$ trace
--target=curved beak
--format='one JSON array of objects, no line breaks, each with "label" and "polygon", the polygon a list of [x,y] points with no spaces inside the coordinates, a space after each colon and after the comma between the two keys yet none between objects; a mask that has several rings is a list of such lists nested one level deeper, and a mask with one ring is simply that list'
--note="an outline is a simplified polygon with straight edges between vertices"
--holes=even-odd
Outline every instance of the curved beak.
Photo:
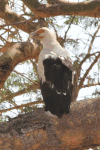
[{"label": "curved beak", "polygon": [[29,39],[38,39],[39,38],[39,34],[36,32],[31,32],[29,36]]}]

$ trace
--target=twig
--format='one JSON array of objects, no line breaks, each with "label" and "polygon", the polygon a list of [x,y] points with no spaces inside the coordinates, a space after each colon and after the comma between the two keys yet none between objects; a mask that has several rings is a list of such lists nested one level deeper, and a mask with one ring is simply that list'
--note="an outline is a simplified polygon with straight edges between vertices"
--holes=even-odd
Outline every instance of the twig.
[{"label": "twig", "polygon": [[18,91],[15,93],[9,94],[11,95],[6,95],[6,96],[2,98],[4,99],[1,99],[1,102],[4,102],[5,100],[9,100],[9,101],[15,97],[21,95],[25,93],[27,93],[31,90],[39,89],[40,87],[39,83],[37,81],[37,84],[35,83],[31,85],[30,85],[27,87],[23,89]]},{"label": "twig", "polygon": [[41,103],[45,103],[41,100],[40,101],[36,101],[25,104],[18,105],[14,107],[6,109],[0,110],[0,114],[1,113],[13,110],[14,109],[20,109],[24,107],[28,107],[28,106],[37,104]]},{"label": "twig", "polygon": [[35,17],[30,19],[29,20],[17,22],[5,24],[4,25],[0,25],[0,28],[7,26],[15,25],[24,23],[33,21],[34,20],[39,19]]},{"label": "twig", "polygon": [[37,76],[37,71],[38,73],[37,68],[36,61],[35,63],[32,59],[30,60],[33,66],[35,75]]},{"label": "twig", "polygon": [[27,77],[22,74],[24,73],[21,73],[15,70],[12,71],[20,75],[29,80],[29,81],[37,84],[37,82],[35,81],[33,81]]},{"label": "twig", "polygon": [[74,15],[72,18],[72,19],[69,24],[67,31],[65,32],[64,41],[66,38],[66,36],[71,26],[71,24],[72,24],[75,17]]},{"label": "twig", "polygon": [[90,87],[93,86],[100,85],[100,83],[94,83],[90,84],[82,85],[82,88]]},{"label": "twig", "polygon": [[90,54],[86,54],[86,55],[80,63],[78,67],[79,69],[87,59],[94,55],[98,53],[99,55],[100,51],[97,51],[97,52]]},{"label": "twig", "polygon": [[98,32],[100,28],[100,25],[99,25],[96,31],[92,37],[92,39],[89,46],[88,50],[88,54],[90,54],[91,48],[92,50],[93,43],[95,39],[96,35]]},{"label": "twig", "polygon": [[91,65],[89,67],[86,71],[84,75],[81,79],[78,87],[79,87],[79,89],[82,87],[83,83],[84,82],[86,77],[94,65],[98,60],[99,56],[100,58],[100,52],[95,58]]}]

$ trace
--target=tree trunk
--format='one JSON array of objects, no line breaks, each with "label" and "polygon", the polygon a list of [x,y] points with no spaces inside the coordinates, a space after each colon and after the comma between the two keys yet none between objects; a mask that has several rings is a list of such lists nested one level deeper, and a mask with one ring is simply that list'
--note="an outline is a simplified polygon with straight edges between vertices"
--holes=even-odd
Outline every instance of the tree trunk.
[{"label": "tree trunk", "polygon": [[21,115],[13,119],[10,119],[8,122],[0,123],[0,148],[3,150],[55,150],[80,150],[92,147],[92,148],[100,145],[100,98],[95,98],[97,99],[87,100],[72,103],[70,113],[66,115],[64,115],[61,119],[48,117],[44,113],[44,109],[42,108],[38,109],[35,111],[27,114]]}]

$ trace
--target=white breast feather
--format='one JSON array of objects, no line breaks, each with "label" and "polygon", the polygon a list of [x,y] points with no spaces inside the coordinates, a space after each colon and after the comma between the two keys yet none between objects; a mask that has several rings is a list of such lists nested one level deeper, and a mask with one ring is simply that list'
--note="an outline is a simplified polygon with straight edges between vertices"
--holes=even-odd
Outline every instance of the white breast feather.
[{"label": "white breast feather", "polygon": [[46,79],[44,73],[44,68],[43,63],[44,57],[45,59],[48,55],[49,54],[53,55],[57,55],[57,57],[61,57],[59,58],[63,60],[62,61],[66,58],[66,60],[69,56],[70,57],[67,51],[62,48],[58,42],[54,43],[52,45],[52,42],[50,46],[49,44],[49,47],[43,49],[40,53],[38,61],[38,71],[39,79],[42,80],[42,83],[46,81]]}]

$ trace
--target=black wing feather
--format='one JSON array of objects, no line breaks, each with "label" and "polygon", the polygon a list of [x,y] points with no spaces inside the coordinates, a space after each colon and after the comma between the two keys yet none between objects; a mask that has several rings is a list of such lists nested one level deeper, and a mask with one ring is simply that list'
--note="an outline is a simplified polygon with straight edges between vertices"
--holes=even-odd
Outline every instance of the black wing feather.
[{"label": "black wing feather", "polygon": [[[48,111],[48,110],[53,114],[59,116],[57,117],[61,117],[63,114],[64,113],[69,113],[70,106],[71,102],[72,88],[73,90],[72,79],[72,67],[71,65],[71,69],[66,66],[65,65],[61,60],[61,58],[50,55],[48,57],[44,59],[43,63],[44,67],[44,74],[46,79],[45,83],[40,82],[41,88],[42,93],[44,101],[46,106],[45,105],[45,110]],[[71,64],[70,62],[69,64]]]}]

